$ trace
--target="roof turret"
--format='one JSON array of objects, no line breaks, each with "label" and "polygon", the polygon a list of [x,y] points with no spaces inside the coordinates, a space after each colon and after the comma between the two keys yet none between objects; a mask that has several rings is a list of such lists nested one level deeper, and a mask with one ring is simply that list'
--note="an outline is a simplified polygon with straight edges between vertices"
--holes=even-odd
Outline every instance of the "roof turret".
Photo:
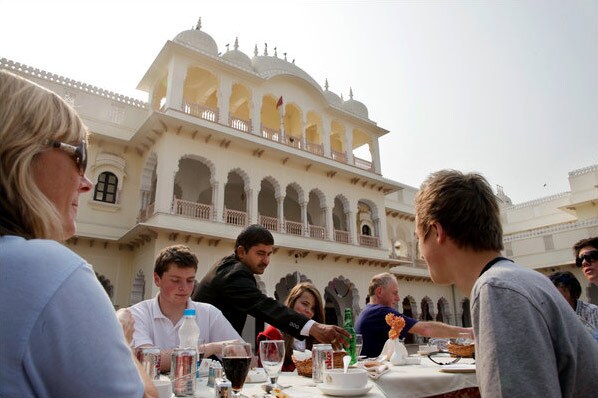
[{"label": "roof turret", "polygon": [[216,43],[210,35],[202,31],[201,30],[201,18],[199,18],[197,24],[194,28],[182,32],[175,36],[174,41],[194,49],[216,56],[218,55],[218,48]]}]

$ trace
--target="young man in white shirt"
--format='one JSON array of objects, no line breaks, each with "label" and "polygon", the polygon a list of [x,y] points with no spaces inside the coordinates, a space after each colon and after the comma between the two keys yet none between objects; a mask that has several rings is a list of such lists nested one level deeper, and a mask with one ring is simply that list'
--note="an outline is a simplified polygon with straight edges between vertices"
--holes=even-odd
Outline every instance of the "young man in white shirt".
[{"label": "young man in white shirt", "polygon": [[179,343],[178,331],[183,321],[184,310],[189,308],[196,309],[196,321],[200,331],[200,339],[204,340],[205,357],[221,354],[223,342],[233,340],[242,341],[241,337],[234,329],[230,323],[217,308],[209,304],[191,301],[190,296],[193,291],[198,260],[196,256],[185,245],[174,245],[165,248],[159,253],[156,259],[154,271],[154,282],[160,291],[156,297],[136,304],[129,308],[135,322],[135,328],[132,344],[134,348],[149,347],[158,347],[161,351],[161,371],[165,372],[170,370],[172,348],[178,347]]}]

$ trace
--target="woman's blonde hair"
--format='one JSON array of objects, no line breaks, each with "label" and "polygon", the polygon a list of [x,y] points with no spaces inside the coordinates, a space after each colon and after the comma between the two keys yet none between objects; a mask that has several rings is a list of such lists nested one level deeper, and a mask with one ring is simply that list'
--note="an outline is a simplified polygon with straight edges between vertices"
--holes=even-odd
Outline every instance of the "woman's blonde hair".
[{"label": "woman's blonde hair", "polygon": [[12,73],[0,69],[0,235],[17,235],[28,239],[35,238],[55,239],[63,236],[63,222],[53,203],[39,190],[32,174],[32,166],[38,153],[48,148],[48,140],[55,140],[67,143],[76,144],[86,139],[87,130],[74,109],[53,92]]}]

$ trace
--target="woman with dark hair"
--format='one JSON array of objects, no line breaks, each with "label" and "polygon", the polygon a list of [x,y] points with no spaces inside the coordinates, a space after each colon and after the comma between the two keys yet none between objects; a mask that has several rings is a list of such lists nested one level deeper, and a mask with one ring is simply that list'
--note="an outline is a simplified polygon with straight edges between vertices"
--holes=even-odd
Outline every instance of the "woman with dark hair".
[{"label": "woman with dark hair", "polygon": [[598,331],[598,306],[590,303],[587,303],[579,299],[582,291],[580,283],[573,273],[566,271],[561,271],[549,275],[550,279],[579,317],[583,324],[595,335]]},{"label": "woman with dark hair", "polygon": [[[322,297],[314,285],[307,282],[303,282],[294,286],[287,297],[285,303],[288,307],[305,316],[319,323],[325,323],[324,309]],[[270,324],[264,331],[259,333],[257,337],[258,348],[261,340],[285,340],[285,359],[283,364],[282,371],[295,371],[295,366],[291,358],[293,350],[304,351],[312,348],[313,344],[317,343],[312,336],[308,336],[305,340],[299,340],[286,333],[283,333]]]}]

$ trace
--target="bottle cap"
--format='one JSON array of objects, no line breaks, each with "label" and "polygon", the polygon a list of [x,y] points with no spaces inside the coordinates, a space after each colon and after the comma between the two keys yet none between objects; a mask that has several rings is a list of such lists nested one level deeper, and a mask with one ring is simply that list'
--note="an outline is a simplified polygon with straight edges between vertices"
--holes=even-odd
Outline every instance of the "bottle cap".
[{"label": "bottle cap", "polygon": [[195,316],[196,314],[196,313],[195,309],[185,309],[184,312],[184,316]]}]

